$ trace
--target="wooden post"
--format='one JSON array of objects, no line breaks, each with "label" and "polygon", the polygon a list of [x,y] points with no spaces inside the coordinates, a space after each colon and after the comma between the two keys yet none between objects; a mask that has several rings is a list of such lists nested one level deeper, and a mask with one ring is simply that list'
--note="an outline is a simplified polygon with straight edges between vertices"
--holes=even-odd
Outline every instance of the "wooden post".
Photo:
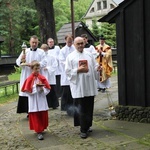
[{"label": "wooden post", "polygon": [[5,96],[7,96],[7,85],[5,88]]},{"label": "wooden post", "polygon": [[73,40],[75,38],[75,34],[74,23],[74,2],[73,1],[75,0],[71,0],[71,22],[72,32]]},{"label": "wooden post", "polygon": [[19,83],[16,83],[16,92],[19,93],[18,86]]}]

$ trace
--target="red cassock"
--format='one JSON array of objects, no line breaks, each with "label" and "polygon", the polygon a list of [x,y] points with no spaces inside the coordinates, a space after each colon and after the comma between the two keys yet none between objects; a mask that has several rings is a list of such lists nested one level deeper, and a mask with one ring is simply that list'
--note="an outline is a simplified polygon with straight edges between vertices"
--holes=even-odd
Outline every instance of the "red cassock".
[{"label": "red cassock", "polygon": [[48,126],[48,111],[41,111],[39,112],[33,112],[29,113],[29,124],[30,130],[34,130],[36,133],[40,133],[44,131],[44,128],[45,130]]}]

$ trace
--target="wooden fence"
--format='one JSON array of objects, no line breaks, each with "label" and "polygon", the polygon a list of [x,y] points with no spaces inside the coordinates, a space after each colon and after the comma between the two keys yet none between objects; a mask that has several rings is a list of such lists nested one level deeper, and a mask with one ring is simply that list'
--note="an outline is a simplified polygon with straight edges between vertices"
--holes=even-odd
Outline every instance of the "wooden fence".
[{"label": "wooden fence", "polygon": [[20,81],[18,80],[16,81],[7,81],[0,83],[0,97],[2,97],[15,94],[15,93],[19,93],[19,85]]}]

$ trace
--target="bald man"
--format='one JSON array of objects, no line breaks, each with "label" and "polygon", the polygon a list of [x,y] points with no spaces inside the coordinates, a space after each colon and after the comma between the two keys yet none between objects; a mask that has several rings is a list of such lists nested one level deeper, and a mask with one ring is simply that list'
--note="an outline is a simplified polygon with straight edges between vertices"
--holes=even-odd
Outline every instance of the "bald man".
[{"label": "bald man", "polygon": [[97,91],[96,78],[95,79],[97,68],[98,70],[98,66],[92,54],[84,50],[84,42],[83,38],[79,37],[76,37],[74,41],[75,51],[68,55],[66,62],[65,71],[67,76],[70,83],[71,93],[74,100],[74,105],[76,109],[76,111],[74,115],[74,126],[80,126],[80,132],[81,130],[80,137],[83,138],[87,138],[89,130],[90,131],[91,131],[90,127],[92,126],[93,115],[94,101],[94,96],[97,95]]}]

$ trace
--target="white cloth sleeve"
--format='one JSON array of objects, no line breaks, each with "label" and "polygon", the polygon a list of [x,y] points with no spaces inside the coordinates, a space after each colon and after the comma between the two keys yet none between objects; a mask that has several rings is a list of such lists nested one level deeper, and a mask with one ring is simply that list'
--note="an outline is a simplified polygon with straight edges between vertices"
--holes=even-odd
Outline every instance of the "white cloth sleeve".
[{"label": "white cloth sleeve", "polygon": [[50,89],[48,89],[44,87],[43,88],[43,94],[46,95],[50,92]]},{"label": "white cloth sleeve", "polygon": [[58,62],[57,62],[56,58],[55,58],[51,56],[51,60],[52,59],[50,63],[52,64],[47,63],[47,67],[45,68],[47,68],[48,72],[50,75],[54,73],[56,70],[58,66]]},{"label": "white cloth sleeve", "polygon": [[21,58],[23,54],[23,52],[21,52],[21,54],[19,56],[16,60],[16,63],[18,66],[22,66],[20,65],[21,63]]},{"label": "white cloth sleeve", "polygon": [[41,61],[39,62],[40,64],[41,69],[42,68],[46,66],[47,62],[46,60],[46,56],[44,52],[40,55],[43,55],[40,57],[42,57]]}]

